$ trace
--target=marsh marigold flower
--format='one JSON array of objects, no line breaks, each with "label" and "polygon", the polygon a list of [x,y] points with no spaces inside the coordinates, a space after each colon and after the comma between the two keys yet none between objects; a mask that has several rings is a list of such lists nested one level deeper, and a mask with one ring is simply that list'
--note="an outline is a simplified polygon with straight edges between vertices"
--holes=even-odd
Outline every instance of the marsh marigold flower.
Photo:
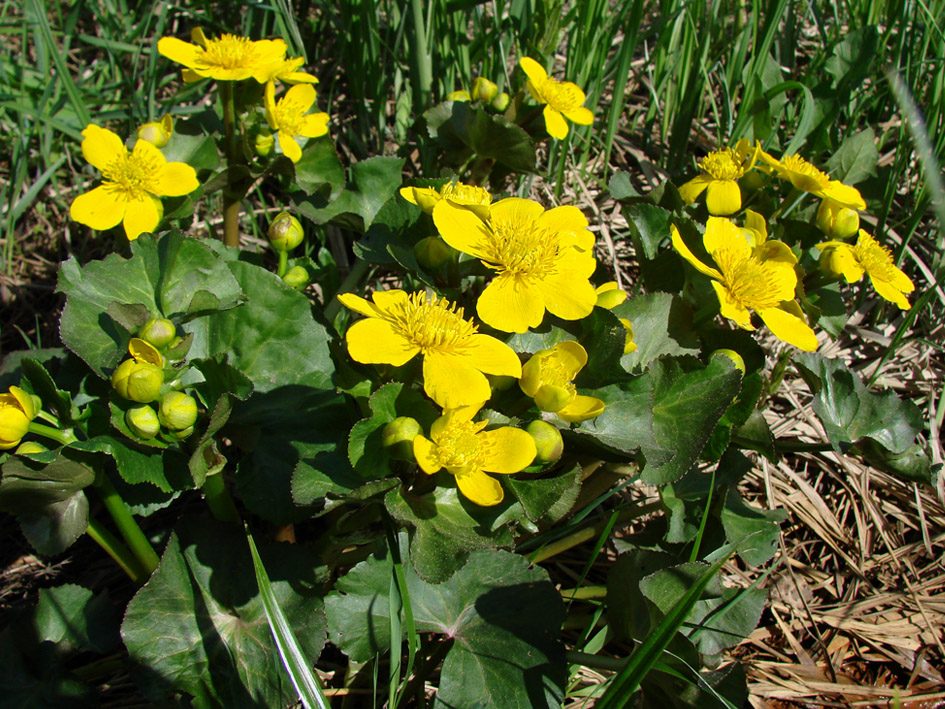
[{"label": "marsh marigold flower", "polygon": [[603,401],[595,397],[579,395],[572,381],[588,361],[586,350],[576,341],[563,341],[550,348],[538,351],[524,364],[520,386],[525,394],[533,399],[540,410],[557,414],[563,420],[574,423],[597,417],[604,411],[605,405]]},{"label": "marsh marigold flower", "polygon": [[30,423],[36,415],[37,410],[32,397],[24,390],[16,386],[11,386],[7,393],[0,394],[0,449],[8,449],[16,447],[22,438],[28,431]]},{"label": "marsh marigold flower", "polygon": [[914,291],[914,285],[909,277],[894,264],[891,253],[888,248],[878,243],[873,237],[863,230],[859,230],[858,242],[853,246],[836,240],[817,245],[818,249],[823,252],[827,264],[832,271],[843,276],[848,283],[859,281],[864,274],[868,275],[877,293],[885,299],[894,303],[904,310],[910,309],[910,305],[905,295]]},{"label": "marsh marigold flower", "polygon": [[507,426],[488,431],[483,431],[489,421],[473,422],[482,404],[448,410],[432,424],[430,438],[419,435],[414,438],[413,449],[418,464],[425,473],[431,475],[444,468],[455,477],[460,493],[479,506],[494,506],[503,501],[504,493],[501,484],[485,473],[511,474],[521,471],[533,462],[537,453],[534,439],[525,431]]},{"label": "marsh marigold flower", "polygon": [[760,152],[761,159],[775,175],[790,182],[795,188],[832,201],[840,206],[855,210],[862,210],[866,208],[865,202],[857,189],[830,178],[803,158],[797,155],[786,156],[779,160],[764,152]]},{"label": "marsh marigold flower", "polygon": [[154,231],[163,215],[163,208],[158,197],[187,195],[199,186],[194,168],[182,162],[167,162],[160,150],[146,140],[138,139],[130,154],[117,134],[90,123],[83,132],[82,152],[87,161],[103,173],[103,185],[75,198],[70,207],[71,218],[96,230],[105,230],[122,223],[128,240],[135,240],[141,233]]},{"label": "marsh marigold flower", "polygon": [[534,99],[540,103],[546,104],[543,113],[547,133],[556,139],[564,139],[570,131],[566,119],[582,125],[589,125],[593,123],[593,113],[582,105],[586,98],[584,92],[574,83],[557,80],[548,76],[544,68],[536,61],[528,57],[522,57],[519,63],[528,78],[527,87]]},{"label": "marsh marigold flower", "polygon": [[442,408],[455,408],[472,404],[481,405],[492,395],[486,374],[520,377],[521,365],[517,355],[509,346],[493,337],[477,332],[477,326],[470,320],[465,319],[463,311],[446,299],[419,292],[408,294],[401,290],[375,291],[370,301],[350,293],[337,296],[344,306],[368,317],[351,326],[345,334],[349,353],[354,360],[367,364],[388,364],[399,367],[420,353],[423,357],[424,391]]},{"label": "marsh marigold flower", "polygon": [[316,138],[327,134],[329,117],[327,113],[308,113],[316,100],[316,90],[309,84],[299,84],[291,87],[285,95],[276,102],[274,97],[275,85],[271,82],[266,84],[265,95],[265,107],[267,120],[271,128],[277,132],[277,141],[283,153],[294,162],[298,162],[302,154],[301,148],[298,142],[299,137]]},{"label": "marsh marigold flower", "polygon": [[400,195],[407,201],[420,207],[425,212],[431,215],[436,204],[442,200],[447,200],[457,205],[471,209],[483,219],[487,216],[489,207],[492,201],[492,196],[489,191],[481,187],[468,185],[455,181],[451,181],[438,188],[404,187],[399,190]]},{"label": "marsh marigold flower", "polygon": [[315,84],[319,83],[316,77],[300,70],[305,58],[299,57],[295,58],[282,59],[267,68],[265,76],[265,82],[271,82],[278,81],[282,83],[294,84],[303,83]]},{"label": "marsh marigold flower", "polygon": [[805,351],[814,351],[817,347],[816,335],[803,318],[803,313],[794,298],[797,278],[794,268],[795,258],[788,247],[780,242],[766,242],[757,247],[751,247],[742,230],[726,218],[710,217],[707,223],[704,238],[705,248],[717,265],[718,269],[707,266],[697,259],[683,240],[675,225],[671,226],[672,242],[677,251],[700,272],[710,277],[720,303],[721,314],[745,330],[752,330],[750,310],[754,310],[776,337]]},{"label": "marsh marigold flower", "polygon": [[737,181],[753,168],[757,158],[758,150],[750,145],[747,140],[739,140],[735,148],[724,148],[710,153],[699,162],[699,166],[703,173],[684,184],[679,189],[680,196],[688,204],[693,203],[704,190],[706,193],[706,205],[710,214],[721,216],[733,214],[741,208],[741,191]]},{"label": "marsh marigold flower", "polygon": [[577,320],[590,314],[599,298],[589,280],[597,264],[593,255],[594,236],[587,228],[588,222],[579,209],[573,206],[562,206],[546,211],[537,202],[518,198],[508,198],[492,204],[485,222],[471,211],[442,200],[434,208],[433,219],[442,237],[451,247],[480,259],[497,274],[478,299],[477,311],[481,319],[490,326],[506,332],[522,333],[541,324],[546,310],[565,320]]},{"label": "marsh marigold flower", "polygon": [[181,76],[185,82],[194,82],[205,78],[234,81],[254,78],[260,83],[267,83],[273,67],[284,60],[288,45],[281,39],[256,41],[226,33],[215,39],[208,39],[199,27],[191,31],[192,44],[173,37],[163,37],[158,42],[158,50],[161,55],[186,67]]}]

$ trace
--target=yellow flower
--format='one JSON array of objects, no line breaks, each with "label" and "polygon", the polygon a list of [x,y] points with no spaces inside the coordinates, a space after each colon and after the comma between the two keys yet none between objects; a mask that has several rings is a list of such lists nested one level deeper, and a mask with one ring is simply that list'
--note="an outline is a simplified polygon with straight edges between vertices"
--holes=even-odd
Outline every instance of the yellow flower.
[{"label": "yellow flower", "polygon": [[778,160],[761,151],[760,156],[762,161],[780,178],[788,180],[797,189],[808,192],[822,198],[831,200],[840,206],[856,210],[863,210],[867,207],[865,202],[857,189],[830,178],[803,158],[797,155],[788,156]]},{"label": "yellow flower", "polygon": [[195,28],[190,34],[195,45],[173,37],[162,37],[158,43],[159,54],[187,67],[182,73],[184,82],[194,82],[204,78],[235,81],[253,77],[260,83],[268,82],[271,67],[283,60],[288,47],[282,39],[253,41],[248,38],[225,34],[216,39],[208,39],[200,28]]},{"label": "yellow flower", "polygon": [[314,84],[320,83],[315,76],[299,70],[304,62],[304,57],[281,59],[270,66],[266,69],[265,83],[277,81],[284,83],[293,84],[303,83]]},{"label": "yellow flower", "polygon": [[137,133],[137,137],[146,141],[158,148],[162,148],[166,146],[173,134],[173,120],[170,114],[165,114],[160,121],[150,122],[146,123],[139,128]]},{"label": "yellow flower", "polygon": [[471,95],[475,100],[479,100],[488,103],[492,101],[498,92],[498,88],[495,83],[483,77],[477,77],[474,81],[472,87]]},{"label": "yellow flower", "polygon": [[482,405],[492,394],[485,374],[512,376],[518,378],[521,374],[521,365],[517,355],[509,346],[495,338],[478,332],[475,323],[464,318],[463,310],[446,300],[420,292],[409,294],[401,290],[375,291],[372,302],[352,294],[339,295],[339,300],[346,307],[368,317],[354,324],[347,330],[346,339],[350,356],[360,363],[401,366],[418,354],[423,356],[424,391],[442,408],[454,408],[474,404]]},{"label": "yellow flower", "polygon": [[794,268],[795,258],[788,247],[780,242],[766,242],[759,247],[751,248],[742,231],[728,219],[711,216],[707,223],[704,238],[705,248],[719,268],[708,267],[696,258],[682,239],[675,225],[671,226],[672,242],[677,251],[699,271],[713,279],[712,283],[720,303],[722,315],[732,320],[743,329],[752,330],[750,310],[754,310],[776,337],[805,351],[814,351],[817,347],[816,335],[804,320],[802,311],[794,298],[797,278]]},{"label": "yellow flower", "polygon": [[523,392],[534,400],[540,410],[557,414],[563,420],[574,423],[586,420],[599,416],[604,410],[606,404],[598,398],[578,394],[572,381],[587,362],[587,353],[581,345],[574,341],[563,341],[548,349],[538,351],[523,366],[520,386]]},{"label": "yellow flower", "polygon": [[469,208],[482,218],[486,218],[493,197],[485,188],[464,184],[456,181],[452,181],[445,184],[438,190],[434,188],[405,187],[400,189],[400,195],[409,202],[418,206],[426,213],[431,214],[437,202],[444,199],[448,200],[457,205]]},{"label": "yellow flower", "polygon": [[265,105],[267,121],[273,130],[277,132],[277,141],[283,153],[294,162],[298,161],[302,154],[297,137],[314,138],[327,134],[328,114],[323,112],[306,114],[316,101],[316,90],[309,84],[299,84],[291,87],[285,95],[276,102],[274,96],[274,83],[268,82],[265,91]]},{"label": "yellow flower", "polygon": [[434,221],[443,239],[452,247],[480,259],[497,274],[478,299],[477,312],[485,323],[501,331],[522,333],[541,324],[546,309],[554,315],[565,320],[577,320],[590,314],[597,301],[597,294],[589,279],[597,265],[593,254],[594,236],[587,228],[588,222],[579,209],[573,206],[562,206],[546,211],[537,202],[518,198],[508,198],[492,204],[486,222],[469,210],[454,205],[448,200],[438,201],[433,212]]},{"label": "yellow flower", "polygon": [[596,288],[597,299],[596,306],[611,310],[626,301],[627,297],[627,292],[621,289],[616,281],[610,281]]},{"label": "yellow flower", "polygon": [[183,162],[167,162],[162,153],[153,145],[139,138],[130,154],[117,134],[90,123],[83,132],[82,152],[87,161],[103,173],[103,185],[77,197],[71,204],[70,213],[72,219],[96,230],[105,230],[122,223],[128,240],[135,240],[141,233],[152,232],[157,226],[164,212],[158,196],[185,196],[199,186],[194,169]]},{"label": "yellow flower", "polygon": [[593,123],[593,113],[587,108],[582,106],[585,100],[585,94],[575,83],[559,81],[548,76],[544,68],[537,61],[524,56],[519,63],[528,77],[527,88],[535,100],[546,105],[543,112],[547,132],[554,138],[562,139],[567,136],[569,129],[565,118],[582,125],[589,125]]},{"label": "yellow flower", "polygon": [[907,275],[894,265],[890,250],[879,243],[864,230],[859,230],[859,236],[855,246],[837,241],[830,241],[816,246],[824,254],[830,269],[834,272],[842,275],[849,284],[861,279],[865,272],[868,275],[877,293],[885,299],[894,303],[904,310],[908,310],[910,306],[905,294],[914,291],[914,285]]},{"label": "yellow flower", "polygon": [[504,500],[504,492],[499,482],[485,473],[511,474],[521,471],[533,462],[537,453],[534,439],[525,431],[507,426],[483,432],[489,421],[472,422],[482,404],[448,410],[431,425],[430,440],[420,434],[413,439],[413,451],[418,464],[425,473],[431,475],[444,468],[455,477],[460,493],[479,506],[495,506]]},{"label": "yellow flower", "polygon": [[22,438],[28,431],[30,423],[37,413],[32,397],[27,392],[16,386],[11,386],[8,393],[0,393],[0,449],[9,449],[17,446]]},{"label": "yellow flower", "polygon": [[700,169],[705,173],[697,176],[679,188],[680,195],[687,204],[693,203],[703,191],[706,191],[706,205],[710,214],[722,216],[736,213],[741,207],[741,192],[737,180],[751,170],[757,160],[758,150],[743,139],[738,142],[735,148],[724,148],[711,152],[699,162]]},{"label": "yellow flower", "polygon": [[623,354],[625,355],[637,350],[638,346],[634,341],[634,331],[632,325],[628,319],[624,318],[620,318],[620,322],[626,331],[625,340],[625,344]]}]

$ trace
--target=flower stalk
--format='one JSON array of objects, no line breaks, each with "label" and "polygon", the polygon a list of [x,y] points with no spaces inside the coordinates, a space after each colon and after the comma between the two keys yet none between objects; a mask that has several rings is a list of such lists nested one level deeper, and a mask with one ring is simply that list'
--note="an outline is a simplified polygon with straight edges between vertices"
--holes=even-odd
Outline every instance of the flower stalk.
[{"label": "flower stalk", "polygon": [[214,474],[207,477],[201,489],[204,493],[207,504],[215,518],[224,522],[242,524],[242,520],[232,498],[226,488],[221,474]]},{"label": "flower stalk", "polygon": [[105,474],[99,474],[94,484],[106,508],[112,517],[122,536],[139,563],[145,579],[158,567],[159,558],[112,483]]},{"label": "flower stalk", "polygon": [[94,518],[90,517],[88,523],[87,534],[111,557],[136,585],[140,586],[146,582],[148,575],[141,566],[139,561],[119,539]]},{"label": "flower stalk", "polygon": [[240,243],[239,234],[239,221],[241,201],[245,193],[245,189],[241,179],[237,178],[237,167],[243,163],[240,153],[233,83],[229,81],[219,81],[223,106],[223,121],[225,133],[224,144],[225,155],[227,162],[227,182],[223,192],[223,223],[224,229],[223,240],[225,245],[239,248]]}]

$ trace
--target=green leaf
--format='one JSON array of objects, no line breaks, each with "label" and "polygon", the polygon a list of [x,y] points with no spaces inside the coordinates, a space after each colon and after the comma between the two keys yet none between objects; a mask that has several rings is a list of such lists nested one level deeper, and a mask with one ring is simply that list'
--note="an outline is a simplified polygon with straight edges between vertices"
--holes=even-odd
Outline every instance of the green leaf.
[{"label": "green leaf", "polygon": [[615,316],[629,320],[634,330],[634,342],[638,345],[636,350],[622,357],[621,363],[627,370],[632,371],[634,367],[645,367],[652,361],[662,356],[694,355],[698,353],[698,339],[692,329],[692,312],[688,305],[668,293],[651,293],[632,298],[618,306],[612,311]]},{"label": "green leaf", "polygon": [[572,508],[581,490],[581,466],[575,465],[574,467],[558,474],[530,479],[510,476],[504,482],[521,505],[526,515],[532,522],[550,525],[560,521]]},{"label": "green leaf", "polygon": [[658,255],[662,242],[670,238],[670,224],[672,220],[672,213],[656,205],[645,202],[635,202],[624,206],[622,211],[627,220],[628,225],[636,250],[648,260],[654,259]]},{"label": "green leaf", "polygon": [[871,176],[875,176],[879,157],[875,135],[872,129],[868,127],[863,130],[847,137],[833,155],[828,160],[826,166],[832,179],[839,180],[846,184],[851,185],[861,182]]},{"label": "green leaf", "polygon": [[103,654],[109,652],[119,644],[119,617],[105,591],[97,595],[87,588],[72,584],[39,590],[38,601],[33,614],[33,631],[37,640],[41,642],[47,641],[56,645],[59,652],[64,653],[76,650],[85,650]]},{"label": "green leaf", "polygon": [[296,182],[305,194],[310,195],[327,187],[328,193],[327,198],[332,199],[339,195],[345,184],[345,173],[332,141],[329,136],[310,140],[307,143],[300,159],[294,166]]},{"label": "green leaf", "polygon": [[481,159],[490,159],[516,172],[531,173],[536,171],[536,147],[525,131],[502,116],[489,114],[481,108],[471,106],[468,102],[446,101],[423,113],[431,135],[436,137],[446,152],[448,162],[458,165],[473,155]]},{"label": "green leaf", "polygon": [[[286,706],[297,700],[296,692],[284,672],[257,586],[253,564],[243,532],[238,527],[204,519],[193,519],[184,521],[170,539],[157,571],[129,603],[122,626],[122,637],[133,661],[150,670],[138,680],[144,695],[152,702],[168,697],[172,689],[193,695],[195,707],[233,707]],[[324,644],[326,625],[318,590],[323,580],[310,553],[301,545],[271,544],[259,549],[270,578],[273,596],[298,636],[302,651],[309,657],[318,657]]]},{"label": "green leaf", "polygon": [[[441,584],[429,584],[420,578],[410,564],[405,563],[405,574],[417,632],[439,634],[454,642],[442,666],[435,707],[500,707],[507,709],[561,706],[566,665],[559,635],[565,613],[562,602],[543,569],[531,567],[523,557],[503,551],[478,551],[470,555],[467,565]],[[331,640],[356,662],[363,662],[390,648],[389,596],[393,565],[384,550],[346,573],[325,600]]]},{"label": "green leaf", "polygon": [[661,551],[645,549],[634,549],[620,555],[607,574],[607,593],[606,600],[609,625],[620,640],[629,641],[645,637],[651,626],[650,616],[645,599],[639,588],[640,581],[658,570],[672,566],[676,560],[672,555]]},{"label": "green leaf", "polygon": [[842,39],[833,49],[824,66],[827,72],[834,77],[834,86],[848,91],[856,87],[866,79],[870,74],[873,61],[879,54],[879,32],[877,26],[868,25],[843,34]]},{"label": "green leaf", "polygon": [[239,286],[227,266],[206,246],[196,239],[186,239],[178,233],[172,233],[157,239],[144,235],[131,243],[132,258],[126,260],[115,253],[81,267],[73,257],[60,266],[57,291],[65,293],[67,298],[60,324],[60,332],[64,344],[83,359],[101,378],[126,355],[128,342],[134,334],[110,314],[122,319],[115,306],[143,306],[151,314],[176,319],[187,319],[202,312],[235,307],[241,296]]},{"label": "green leaf", "polygon": [[145,446],[122,437],[104,435],[73,444],[69,447],[79,450],[104,453],[114,458],[119,474],[129,485],[148,483],[166,493],[178,490],[190,489],[192,485],[190,478],[186,474],[186,457],[176,448],[156,449]]},{"label": "green leaf", "polygon": [[587,352],[588,358],[587,366],[578,374],[578,385],[581,387],[602,385],[629,378],[621,363],[626,342],[626,330],[614,313],[602,308],[595,307],[590,315],[581,320],[581,333],[580,342]]},{"label": "green leaf", "polygon": [[621,171],[613,175],[611,179],[608,187],[612,197],[618,201],[639,197],[641,196],[632,185],[630,173]]},{"label": "green leaf", "polygon": [[44,407],[51,407],[62,422],[70,421],[71,415],[72,398],[69,393],[58,388],[49,373],[41,363],[30,357],[25,357],[19,362],[26,382],[22,382],[30,392],[39,396],[43,403]]},{"label": "green leaf", "polygon": [[207,171],[216,169],[220,162],[219,151],[213,139],[203,131],[197,120],[191,121],[178,119],[175,123],[173,132],[167,144],[161,151],[168,162],[184,162],[198,171]]},{"label": "green leaf", "polygon": [[765,510],[748,505],[740,495],[736,487],[732,487],[728,491],[721,513],[721,519],[727,542],[734,543],[746,539],[737,549],[738,556],[748,565],[759,566],[767,562],[777,553],[780,530],[780,523],[786,519],[786,513],[783,509]]},{"label": "green leaf", "polygon": [[385,497],[386,508],[396,520],[412,527],[410,554],[413,566],[420,577],[431,583],[442,582],[464,565],[471,551],[512,545],[512,537],[506,525],[497,523],[512,502],[508,500],[496,507],[486,508],[473,504],[460,494],[451,475],[442,473],[433,478],[438,487],[423,496],[406,492],[402,486],[390,491]]}]

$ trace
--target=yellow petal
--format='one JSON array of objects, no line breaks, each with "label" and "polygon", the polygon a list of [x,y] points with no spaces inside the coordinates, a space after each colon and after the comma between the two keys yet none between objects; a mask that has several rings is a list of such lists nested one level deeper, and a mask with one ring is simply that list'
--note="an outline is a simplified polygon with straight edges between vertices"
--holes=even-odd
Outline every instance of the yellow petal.
[{"label": "yellow petal", "polygon": [[505,474],[510,474],[518,472],[529,466],[533,462],[537,452],[534,440],[530,434],[523,430],[511,427],[503,427],[478,434],[478,439],[484,444],[488,454],[483,463],[484,470],[494,473]]},{"label": "yellow petal", "polygon": [[588,356],[585,348],[576,341],[566,340],[555,345],[551,350],[554,354],[556,369],[563,373],[565,377],[568,381],[573,380],[576,376],[586,364],[588,360]]},{"label": "yellow petal", "polygon": [[96,188],[75,198],[70,207],[70,215],[73,220],[99,231],[111,228],[118,225],[123,219],[127,201],[121,192],[108,185],[104,185]]},{"label": "yellow petal", "polygon": [[287,157],[294,163],[298,162],[301,158],[302,154],[301,148],[296,140],[294,136],[290,135],[284,131],[280,130],[277,135],[277,139],[283,153]]},{"label": "yellow petal", "polygon": [[135,240],[143,233],[153,233],[161,219],[159,208],[160,203],[157,199],[146,194],[141,199],[127,202],[122,222],[128,240]]},{"label": "yellow petal", "polygon": [[424,436],[418,435],[413,440],[413,449],[414,455],[419,466],[424,473],[431,475],[435,473],[442,467],[434,454],[435,450],[435,444]]},{"label": "yellow petal", "polygon": [[536,406],[542,411],[555,413],[566,407],[572,400],[574,395],[565,387],[554,384],[549,384],[545,383],[540,386],[533,396]]},{"label": "yellow petal", "polygon": [[714,180],[709,175],[701,174],[679,187],[679,194],[686,204],[692,204],[698,197],[708,186]]},{"label": "yellow petal", "polygon": [[601,400],[595,397],[580,395],[576,395],[571,402],[556,414],[563,419],[571,423],[575,423],[591,419],[600,415],[605,410],[605,403]]},{"label": "yellow petal", "polygon": [[315,88],[309,84],[298,84],[291,87],[280,102],[293,102],[300,105],[300,113],[306,113],[315,103],[317,96]]},{"label": "yellow petal", "polygon": [[340,303],[345,307],[356,312],[369,317],[379,317],[382,312],[374,305],[369,301],[352,293],[344,293],[337,296]]},{"label": "yellow petal", "polygon": [[818,344],[816,334],[800,317],[781,308],[767,308],[759,311],[759,315],[767,326],[776,337],[805,351],[816,351]]},{"label": "yellow petal", "polygon": [[721,280],[722,276],[720,272],[713,268],[707,266],[697,259],[683,240],[676,226],[671,224],[671,237],[674,248],[701,273],[715,279]]},{"label": "yellow petal", "polygon": [[519,62],[521,67],[530,81],[534,84],[539,85],[547,78],[547,73],[543,67],[536,61],[528,57],[522,57]]},{"label": "yellow petal", "polygon": [[424,354],[423,365],[424,390],[431,399],[444,409],[480,404],[491,397],[491,389],[485,376],[466,359],[456,355],[433,351]]},{"label": "yellow petal", "polygon": [[903,293],[888,282],[875,277],[871,274],[869,274],[874,288],[879,295],[885,299],[896,304],[903,310],[907,310],[911,307],[908,300]]},{"label": "yellow petal", "polygon": [[703,243],[706,250],[710,255],[714,255],[717,251],[724,250],[733,251],[747,258],[752,249],[743,237],[740,229],[729,219],[722,217],[709,217],[706,223],[705,233],[703,237]]},{"label": "yellow petal", "polygon": [[610,281],[594,289],[597,295],[597,301],[596,305],[609,310],[614,308],[626,301],[628,297],[626,291],[620,289],[616,281]]},{"label": "yellow petal", "polygon": [[530,357],[522,367],[522,374],[519,383],[520,388],[528,397],[533,398],[541,385],[541,379],[542,359],[550,354],[551,350],[541,350]]},{"label": "yellow petal", "polygon": [[419,352],[420,348],[406,340],[403,336],[396,332],[390,322],[376,318],[369,318],[355,323],[347,330],[346,339],[350,356],[356,361],[367,364],[390,364],[394,366],[402,366]]},{"label": "yellow petal", "polygon": [[864,269],[855,256],[851,248],[845,244],[839,244],[832,249],[829,259],[829,265],[832,271],[836,273],[841,274],[848,283],[852,283],[860,280],[864,274]]},{"label": "yellow petal", "polygon": [[545,121],[546,130],[551,137],[561,140],[567,136],[569,130],[568,125],[561,113],[549,105],[544,105],[543,114]]},{"label": "yellow petal", "polygon": [[706,196],[706,205],[710,214],[717,215],[729,215],[738,211],[741,207],[741,192],[736,180],[712,180],[708,185]]},{"label": "yellow petal", "polygon": [[159,53],[163,56],[186,67],[193,68],[197,62],[197,56],[199,48],[195,45],[173,37],[164,37],[159,40],[157,45]]},{"label": "yellow petal", "polygon": [[474,471],[456,476],[456,481],[461,493],[472,502],[481,506],[494,506],[502,502],[504,498],[504,493],[499,482],[480,471]]},{"label": "yellow petal", "polygon": [[98,170],[104,172],[108,165],[127,154],[127,150],[119,136],[109,130],[90,124],[82,131],[83,139],[81,147],[84,158]]},{"label": "yellow petal", "polygon": [[491,205],[490,210],[490,216],[493,224],[514,224],[533,221],[541,218],[545,210],[537,201],[515,197],[501,200]]},{"label": "yellow petal", "polygon": [[712,285],[716,292],[720,305],[720,311],[723,316],[734,321],[740,327],[747,330],[754,330],[755,328],[751,325],[750,318],[750,311],[734,299],[724,285],[716,281],[711,281]]},{"label": "yellow petal", "polygon": [[394,289],[383,291],[375,291],[372,296],[372,300],[379,310],[383,312],[389,312],[391,309],[409,299],[409,295],[404,291],[400,289]]},{"label": "yellow petal", "polygon": [[13,385],[9,387],[9,394],[12,395],[28,419],[32,420],[36,415],[37,411],[32,396],[18,386]]},{"label": "yellow petal", "polygon": [[191,193],[200,186],[194,168],[184,162],[170,162],[165,164],[160,174],[157,189],[157,194],[163,196],[181,196]]},{"label": "yellow petal", "polygon": [[588,230],[588,220],[578,207],[571,205],[566,205],[554,208],[543,213],[537,218],[537,224],[554,232],[563,233],[563,243],[568,246],[574,246],[585,251],[593,249],[595,241],[594,234]]},{"label": "yellow petal", "polygon": [[540,293],[545,308],[554,315],[565,320],[578,320],[585,317],[591,313],[597,301],[597,294],[588,279],[580,272],[559,268],[557,272],[547,276],[535,285],[535,289]]},{"label": "yellow petal", "polygon": [[520,377],[522,372],[521,363],[515,351],[506,344],[495,338],[478,332],[469,338],[464,347],[464,353],[478,370],[491,375]]},{"label": "yellow petal", "polygon": [[[478,216],[470,210],[455,204],[448,200],[438,200],[432,210],[433,219],[437,229],[445,242],[457,250],[482,259],[487,259],[494,256],[487,247],[489,242],[489,232],[486,226]],[[413,194],[420,200],[422,196],[418,194],[419,190]]]},{"label": "yellow petal", "polygon": [[579,107],[579,108],[565,112],[564,115],[570,120],[575,123],[583,125],[592,125],[594,118],[593,113],[587,107]]},{"label": "yellow petal", "polygon": [[545,310],[543,294],[535,288],[529,286],[525,281],[503,274],[495,278],[486,288],[479,298],[477,304],[477,313],[484,322],[492,327],[505,332],[525,333],[529,328],[536,327],[541,324]]},{"label": "yellow petal", "polygon": [[866,210],[866,203],[857,189],[853,187],[834,180],[831,180],[826,187],[820,190],[820,196],[830,199],[845,207],[856,210]]},{"label": "yellow petal", "polygon": [[788,245],[780,241],[775,240],[765,242],[755,248],[754,255],[764,261],[781,263],[792,266],[797,263],[798,259]]},{"label": "yellow petal", "polygon": [[328,133],[328,125],[330,118],[327,113],[323,112],[308,115],[303,118],[303,122],[301,130],[301,135],[305,137],[312,138],[320,137]]},{"label": "yellow petal", "polygon": [[766,241],[768,235],[766,221],[763,216],[747,208],[745,215],[745,227],[756,235],[756,240],[754,245],[758,246]]}]

